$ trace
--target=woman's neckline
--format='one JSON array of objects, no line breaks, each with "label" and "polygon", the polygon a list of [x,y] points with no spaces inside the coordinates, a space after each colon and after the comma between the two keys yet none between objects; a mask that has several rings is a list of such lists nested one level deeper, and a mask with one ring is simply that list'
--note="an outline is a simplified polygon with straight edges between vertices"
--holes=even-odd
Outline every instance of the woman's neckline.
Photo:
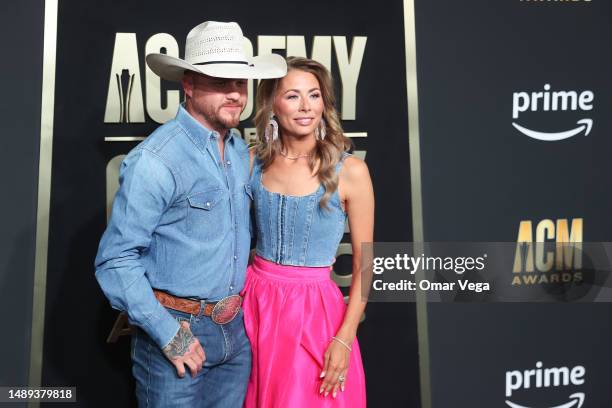
[{"label": "woman's neckline", "polygon": [[305,198],[310,197],[315,195],[319,192],[322,187],[321,183],[319,185],[315,191],[309,194],[303,195],[293,195],[276,192],[270,190],[264,185],[263,180],[263,171],[260,170],[259,184],[260,184],[263,190],[264,191],[269,194],[281,196],[285,197],[298,198]]}]

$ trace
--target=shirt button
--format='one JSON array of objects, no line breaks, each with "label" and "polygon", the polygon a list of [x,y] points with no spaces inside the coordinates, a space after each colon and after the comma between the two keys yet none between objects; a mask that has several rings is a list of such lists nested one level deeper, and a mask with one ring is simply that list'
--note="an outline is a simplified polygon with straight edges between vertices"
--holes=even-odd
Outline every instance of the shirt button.
[{"label": "shirt button", "polygon": [[231,161],[229,160],[228,159],[226,163],[228,164],[226,165],[231,165]]},{"label": "shirt button", "polygon": [[207,203],[205,204],[208,208],[210,206],[210,202],[206,202]]},{"label": "shirt button", "polygon": [[230,286],[230,290],[233,290],[235,288],[232,286]]},{"label": "shirt button", "polygon": [[238,257],[235,255],[233,256],[234,260],[237,260]]}]

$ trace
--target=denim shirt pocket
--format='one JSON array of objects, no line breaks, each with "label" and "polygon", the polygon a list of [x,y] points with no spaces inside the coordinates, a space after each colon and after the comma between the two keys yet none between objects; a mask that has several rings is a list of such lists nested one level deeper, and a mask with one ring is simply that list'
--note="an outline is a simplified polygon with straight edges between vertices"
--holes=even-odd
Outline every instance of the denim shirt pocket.
[{"label": "denim shirt pocket", "polygon": [[220,188],[206,191],[192,194],[188,197],[189,205],[194,208],[197,208],[209,211],[213,209],[221,200],[223,195],[223,190]]},{"label": "denim shirt pocket", "polygon": [[205,235],[218,231],[219,226],[227,217],[224,210],[224,203],[225,193],[223,189],[219,188],[215,188],[210,190],[194,193],[187,197],[188,203],[188,230],[192,232],[195,231],[200,231],[200,234]]}]

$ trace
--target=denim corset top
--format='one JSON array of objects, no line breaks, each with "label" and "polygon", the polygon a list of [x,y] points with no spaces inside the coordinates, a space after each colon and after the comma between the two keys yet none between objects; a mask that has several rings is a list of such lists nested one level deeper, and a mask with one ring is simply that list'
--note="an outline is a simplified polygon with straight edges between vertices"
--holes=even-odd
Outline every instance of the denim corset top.
[{"label": "denim corset top", "polygon": [[[346,219],[346,214],[342,208],[339,195],[337,190],[331,195],[326,207],[321,208],[319,203],[325,191],[323,185],[319,185],[318,189],[313,193],[302,196],[286,195],[269,191],[263,186],[261,162],[255,157],[250,182],[254,200],[255,218],[257,237],[256,254],[276,264],[318,267],[331,265],[344,232]],[[335,170],[338,173],[348,153],[344,153]]]}]

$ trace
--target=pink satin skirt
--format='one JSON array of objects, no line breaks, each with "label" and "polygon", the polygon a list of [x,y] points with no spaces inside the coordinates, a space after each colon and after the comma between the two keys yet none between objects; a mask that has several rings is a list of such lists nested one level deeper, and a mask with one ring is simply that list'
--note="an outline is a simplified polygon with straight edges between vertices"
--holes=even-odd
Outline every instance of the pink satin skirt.
[{"label": "pink satin skirt", "polygon": [[279,265],[256,256],[253,263],[247,270],[243,306],[246,331],[252,346],[253,362],[244,406],[248,408],[278,408],[343,407],[357,408],[366,406],[365,379],[358,342],[353,342],[344,393],[338,390],[337,398],[333,399],[331,393],[326,397],[318,393],[322,382],[319,376],[323,368],[325,351],[342,323],[346,307],[342,294],[330,277],[330,267],[302,267]]}]

